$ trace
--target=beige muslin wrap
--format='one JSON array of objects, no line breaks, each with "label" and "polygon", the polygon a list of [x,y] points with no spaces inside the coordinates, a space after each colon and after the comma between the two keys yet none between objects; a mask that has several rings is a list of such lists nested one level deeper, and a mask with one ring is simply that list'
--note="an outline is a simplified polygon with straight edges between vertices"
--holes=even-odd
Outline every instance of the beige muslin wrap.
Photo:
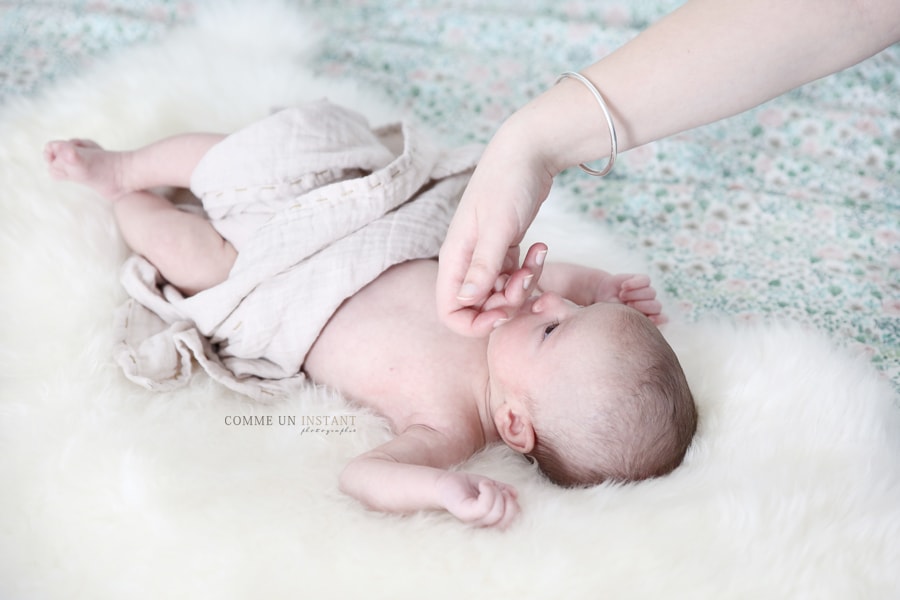
[{"label": "beige muslin wrap", "polygon": [[224,139],[205,155],[193,173],[191,188],[214,226],[240,252],[226,282],[187,298],[165,281],[148,261],[134,254],[123,265],[121,280],[130,298],[117,312],[118,347],[115,358],[129,379],[154,390],[168,390],[187,384],[196,361],[211,377],[230,388],[259,400],[284,395],[303,384],[303,360],[325,324],[342,302],[393,265],[407,260],[436,256],[461,193],[481,150],[477,146],[445,151],[427,142],[414,126],[406,123],[371,129],[362,116],[325,101],[281,111]]}]

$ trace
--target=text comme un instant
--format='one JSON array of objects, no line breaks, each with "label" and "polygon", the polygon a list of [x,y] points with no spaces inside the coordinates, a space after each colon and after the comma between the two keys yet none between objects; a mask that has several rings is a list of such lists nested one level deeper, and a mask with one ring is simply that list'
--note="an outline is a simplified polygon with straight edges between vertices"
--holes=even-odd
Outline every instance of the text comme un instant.
[{"label": "text comme un instant", "polygon": [[225,426],[250,426],[257,427],[286,426],[317,427],[342,428],[355,427],[356,415],[305,415],[301,416],[283,415],[274,416],[270,415],[227,415],[225,419]]}]

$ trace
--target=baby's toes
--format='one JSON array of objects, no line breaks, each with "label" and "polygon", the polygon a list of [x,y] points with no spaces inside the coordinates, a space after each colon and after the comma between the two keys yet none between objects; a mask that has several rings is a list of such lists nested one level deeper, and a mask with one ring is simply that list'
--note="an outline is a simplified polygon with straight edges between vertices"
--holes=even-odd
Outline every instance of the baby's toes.
[{"label": "baby's toes", "polygon": [[67,179],[80,176],[79,175],[83,169],[83,162],[78,152],[75,147],[71,142],[63,141],[50,142],[45,148],[44,153],[51,176],[58,179]]},{"label": "baby's toes", "polygon": [[59,145],[56,151],[57,159],[56,163],[62,161],[65,165],[78,166],[82,162],[74,144],[72,143],[64,142]]},{"label": "baby's toes", "polygon": [[52,163],[56,161],[59,156],[60,148],[64,146],[67,142],[55,140],[45,144],[43,154],[48,163]]},{"label": "baby's toes", "polygon": [[55,178],[65,177],[64,163],[60,154],[60,142],[51,142],[45,145],[43,153],[44,158],[47,164],[49,173]]},{"label": "baby's toes", "polygon": [[80,148],[93,149],[102,150],[103,148],[96,142],[92,140],[88,139],[75,138],[75,139],[70,140],[71,144]]}]

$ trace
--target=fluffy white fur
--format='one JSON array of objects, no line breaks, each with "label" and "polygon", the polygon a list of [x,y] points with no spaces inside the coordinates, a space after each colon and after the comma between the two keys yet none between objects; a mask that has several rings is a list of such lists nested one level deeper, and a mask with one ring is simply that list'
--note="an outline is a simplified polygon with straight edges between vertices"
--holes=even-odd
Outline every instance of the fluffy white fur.
[{"label": "fluffy white fur", "polygon": [[[126,254],[107,204],[77,186],[52,182],[45,174],[40,150],[47,139],[85,136],[113,147],[127,147],[184,129],[230,130],[265,114],[270,107],[325,96],[365,111],[376,124],[395,115],[351,84],[316,81],[301,68],[309,32],[302,15],[282,4],[254,2],[205,10],[196,27],[175,33],[161,45],[130,51],[38,98],[9,106],[0,116],[0,248],[2,385],[0,399],[0,598],[285,598],[289,597],[480,598],[887,598],[900,593],[900,418],[892,389],[865,361],[844,355],[818,334],[785,324],[741,325],[726,321],[668,326],[666,333],[682,358],[701,411],[700,431],[683,467],[668,477],[636,485],[562,491],[539,478],[531,467],[501,447],[487,451],[465,466],[519,486],[524,515],[509,532],[469,529],[444,514],[388,517],[369,512],[337,492],[337,475],[348,458],[388,438],[384,422],[316,389],[275,406],[257,406],[198,375],[188,389],[160,396],[135,387],[112,365],[112,312],[123,298],[116,271]],[[639,269],[606,233],[564,215],[547,214],[537,227],[556,258],[569,257],[614,269]],[[340,436],[302,434],[301,426],[277,426],[277,416],[357,415],[357,432]],[[228,415],[274,415],[273,427],[226,427]]]}]

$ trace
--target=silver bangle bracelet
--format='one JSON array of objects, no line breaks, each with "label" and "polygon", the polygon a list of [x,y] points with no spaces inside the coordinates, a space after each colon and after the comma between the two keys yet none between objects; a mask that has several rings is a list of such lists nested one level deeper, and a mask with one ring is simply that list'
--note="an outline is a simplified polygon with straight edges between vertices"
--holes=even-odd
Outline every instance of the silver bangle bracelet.
[{"label": "silver bangle bracelet", "polygon": [[605,117],[609,131],[610,139],[610,152],[608,162],[602,170],[597,170],[590,167],[583,163],[579,164],[580,168],[587,173],[594,176],[604,176],[610,173],[614,165],[617,155],[617,139],[615,127],[611,114],[607,105],[600,93],[590,80],[579,73],[568,71],[561,74],[555,82],[556,85],[565,78],[572,78],[577,80],[583,84],[593,95],[600,107]]}]

